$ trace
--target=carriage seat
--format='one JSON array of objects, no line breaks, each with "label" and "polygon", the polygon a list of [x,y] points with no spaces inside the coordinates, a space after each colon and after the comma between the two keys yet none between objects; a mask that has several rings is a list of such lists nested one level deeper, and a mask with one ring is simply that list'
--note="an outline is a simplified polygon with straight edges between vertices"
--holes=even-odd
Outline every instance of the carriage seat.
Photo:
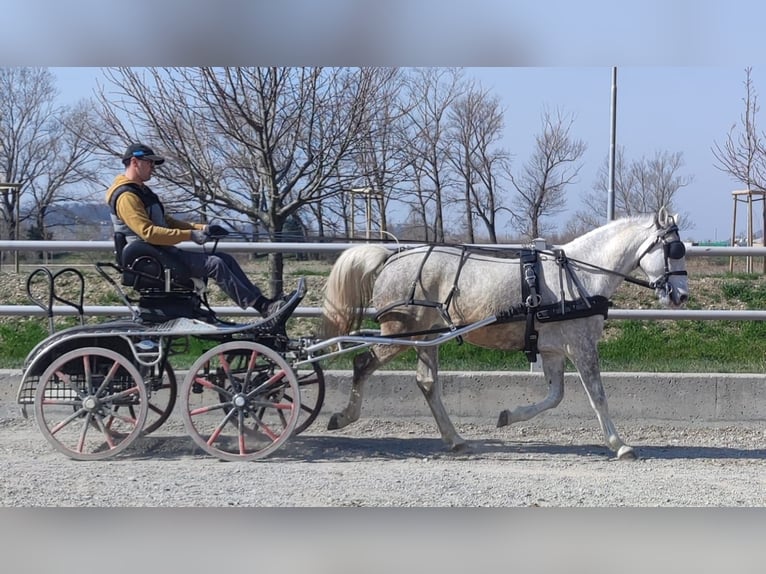
[{"label": "carriage seat", "polygon": [[216,320],[214,313],[207,304],[206,291],[207,284],[205,278],[193,277],[189,269],[166,250],[139,240],[128,242],[123,234],[115,234],[115,254],[118,267],[121,272],[121,284],[135,289],[139,294],[138,306],[140,310],[140,317],[143,322],[153,324],[179,318],[194,318],[212,322]]},{"label": "carriage seat", "polygon": [[193,292],[200,293],[205,290],[206,283],[203,278],[193,277],[188,267],[179,261],[166,251],[158,247],[139,240],[128,242],[123,234],[115,234],[115,252],[117,263],[122,272],[121,281],[123,285],[136,289],[140,293],[162,292],[167,293],[184,293]]}]

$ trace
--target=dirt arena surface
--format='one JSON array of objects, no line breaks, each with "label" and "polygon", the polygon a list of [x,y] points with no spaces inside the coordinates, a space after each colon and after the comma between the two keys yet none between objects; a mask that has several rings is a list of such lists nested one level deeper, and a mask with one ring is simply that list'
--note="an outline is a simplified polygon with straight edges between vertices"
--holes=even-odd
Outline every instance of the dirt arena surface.
[{"label": "dirt arena surface", "polygon": [[364,419],[340,431],[326,431],[323,417],[264,460],[249,462],[220,462],[197,449],[179,421],[172,418],[154,434],[139,439],[121,454],[102,461],[73,461],[60,454],[45,440],[34,421],[5,411],[0,419],[0,467],[0,507],[528,507],[754,507],[766,505],[766,425],[755,423],[729,424],[619,423],[621,436],[637,450],[638,461],[617,461],[604,445],[595,421],[527,423],[498,429],[494,425],[458,424],[458,429],[469,442],[471,451],[460,455],[446,451],[432,420]]}]

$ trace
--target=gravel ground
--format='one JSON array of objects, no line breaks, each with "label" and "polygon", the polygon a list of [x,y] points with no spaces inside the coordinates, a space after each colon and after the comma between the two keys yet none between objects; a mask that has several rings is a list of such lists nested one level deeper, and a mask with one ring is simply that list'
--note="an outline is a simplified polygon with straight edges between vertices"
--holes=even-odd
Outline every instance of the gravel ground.
[{"label": "gravel ground", "polygon": [[458,429],[472,447],[469,453],[457,455],[446,451],[432,421],[363,419],[341,431],[325,431],[322,416],[313,426],[264,460],[244,463],[220,462],[197,449],[178,420],[172,418],[154,434],[139,439],[121,455],[102,461],[72,461],[54,450],[41,435],[34,420],[10,415],[0,419],[0,468],[0,506],[7,507],[742,507],[766,506],[766,427],[757,423],[720,425],[619,422],[622,437],[637,449],[638,461],[617,461],[603,444],[595,422],[548,423],[528,424],[497,429],[492,425],[459,424]]}]

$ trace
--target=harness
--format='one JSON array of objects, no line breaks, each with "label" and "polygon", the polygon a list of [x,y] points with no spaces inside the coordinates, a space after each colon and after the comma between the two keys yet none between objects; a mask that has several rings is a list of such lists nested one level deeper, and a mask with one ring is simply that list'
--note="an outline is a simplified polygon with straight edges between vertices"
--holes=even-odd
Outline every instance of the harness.
[{"label": "harness", "polygon": [[[683,259],[686,249],[681,239],[667,240],[669,236],[679,231],[675,222],[659,230],[656,237],[644,250],[638,258],[639,263],[658,243],[662,243],[664,259],[664,274],[653,282],[639,279],[580,260],[570,260],[562,249],[545,250],[541,247],[521,250],[519,258],[522,294],[522,302],[496,314],[496,322],[501,323],[525,320],[524,352],[529,362],[536,362],[538,353],[538,334],[536,323],[556,322],[601,315],[606,319],[611,302],[602,295],[590,296],[570,264],[574,261],[578,265],[621,276],[625,281],[652,289],[673,289],[668,280],[673,275],[687,275],[686,270],[670,271],[669,260]],[[415,299],[416,288],[426,262],[433,252],[435,245],[430,245],[418,268],[407,298],[390,304],[379,310],[375,317],[378,322],[383,315],[395,308],[417,305],[436,309],[447,326],[416,332],[397,334],[401,338],[457,330],[461,325],[455,325],[449,314],[449,307],[455,294],[459,292],[458,279],[470,252],[468,246],[462,246],[460,257],[451,287],[443,302]],[[540,254],[552,256],[559,270],[559,290],[561,297],[558,302],[542,305],[542,297],[539,291],[538,273],[540,268]],[[566,301],[564,294],[564,278],[576,288],[578,298]],[[458,337],[458,342],[462,342],[462,338]]]},{"label": "harness", "polygon": [[[559,269],[559,286],[562,300],[555,303],[541,305],[542,298],[539,292],[538,277],[539,263],[539,249],[523,249],[520,256],[521,281],[523,303],[512,307],[496,316],[498,322],[526,321],[524,341],[525,341],[524,352],[529,362],[533,363],[537,360],[538,348],[538,333],[535,327],[535,321],[543,323],[577,319],[600,314],[606,319],[610,302],[605,296],[589,296],[577,276],[570,267],[569,262],[562,249],[556,249],[548,253],[554,256]],[[575,300],[564,300],[563,282],[565,274],[576,287],[580,298]]]},{"label": "harness", "polygon": [[[496,322],[501,323],[526,320],[524,352],[530,362],[535,362],[538,351],[537,345],[538,333],[535,327],[536,322],[542,323],[576,319],[601,314],[606,318],[610,301],[602,296],[588,296],[579,279],[568,264],[568,260],[560,248],[546,253],[554,255],[559,268],[559,282],[562,300],[551,304],[541,305],[542,297],[539,292],[538,272],[540,263],[538,255],[541,251],[537,249],[521,249],[519,260],[521,273],[523,302],[496,314]],[[436,309],[447,326],[415,332],[401,333],[397,337],[408,337],[454,331],[461,327],[453,322],[448,309],[455,294],[459,292],[458,281],[470,250],[467,246],[462,246],[459,260],[451,287],[444,301],[437,301],[415,298],[415,291],[424,266],[433,252],[435,245],[429,245],[412,282],[407,298],[392,303],[378,310],[375,319],[378,323],[381,317],[395,308],[413,306],[420,306]],[[575,300],[565,300],[563,294],[564,275],[566,275],[577,288],[580,297]],[[456,337],[457,342],[462,344],[462,337]]]},{"label": "harness", "polygon": [[[418,299],[414,297],[418,281],[421,276],[424,267],[435,247],[436,246],[432,244],[423,258],[415,276],[416,278],[412,281],[407,299],[394,302],[379,310],[374,319],[378,322],[381,316],[395,308],[414,305],[433,308],[437,310],[442,319],[449,327],[442,329],[435,329],[414,333],[409,333],[405,336],[409,336],[456,330],[458,327],[453,322],[449,314],[448,309],[454,296],[458,291],[457,283],[461,272],[466,260],[466,255],[468,252],[468,246],[462,246],[460,257],[451,288],[444,301],[440,302],[430,300]],[[456,339],[458,343],[462,343],[462,337],[458,336]]]},{"label": "harness", "polygon": [[686,270],[678,271],[669,271],[669,259],[677,260],[683,258],[686,252],[686,248],[680,238],[670,241],[667,240],[668,235],[679,232],[677,225],[674,223],[660,231],[655,239],[642,253],[638,259],[639,264],[644,256],[651,251],[658,242],[662,243],[664,258],[664,273],[658,280],[650,283],[646,281],[634,278],[626,278],[629,282],[654,289],[667,287],[672,288],[667,279],[674,275],[685,276],[689,275]]}]

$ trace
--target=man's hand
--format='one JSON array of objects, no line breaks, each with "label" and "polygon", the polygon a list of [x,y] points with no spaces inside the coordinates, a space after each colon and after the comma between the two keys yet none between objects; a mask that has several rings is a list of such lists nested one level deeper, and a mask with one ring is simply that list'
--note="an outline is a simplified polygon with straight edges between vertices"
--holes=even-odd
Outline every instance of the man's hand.
[{"label": "man's hand", "polygon": [[191,231],[191,240],[195,242],[196,244],[201,245],[209,240],[209,235],[207,231],[203,230],[195,230],[197,229]]}]

